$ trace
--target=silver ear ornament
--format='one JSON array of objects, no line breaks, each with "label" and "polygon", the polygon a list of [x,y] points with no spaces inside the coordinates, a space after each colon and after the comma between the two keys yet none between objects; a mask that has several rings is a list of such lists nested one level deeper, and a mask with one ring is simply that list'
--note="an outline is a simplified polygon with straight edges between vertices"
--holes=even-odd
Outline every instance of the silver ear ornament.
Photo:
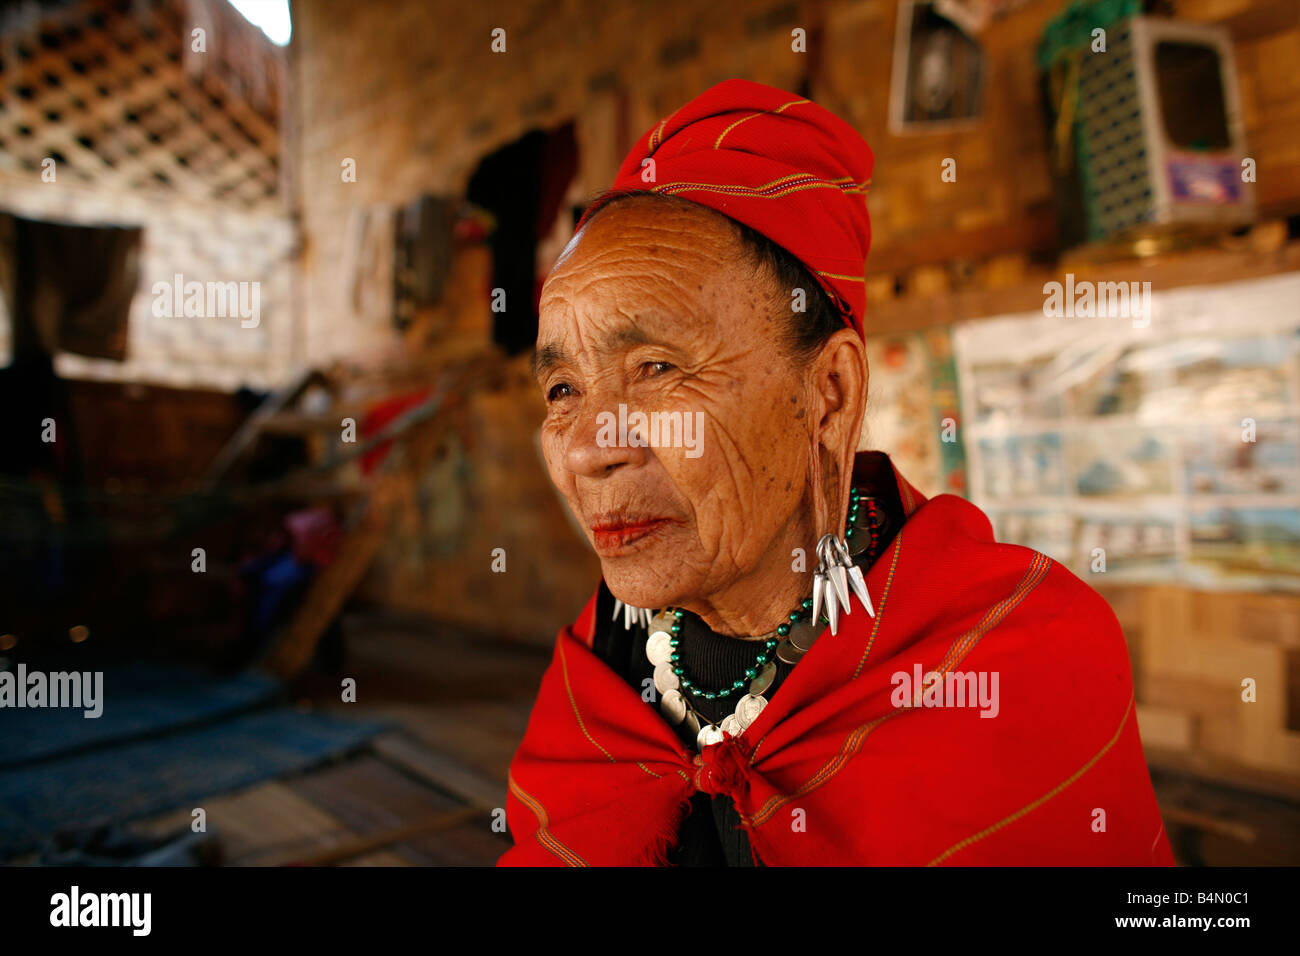
[{"label": "silver ear ornament", "polygon": [[824,610],[832,635],[837,634],[841,612],[845,617],[852,612],[850,600],[850,588],[858,597],[870,617],[874,618],[874,609],[861,571],[853,562],[845,541],[830,534],[825,534],[819,541],[816,549],[819,563],[814,574],[813,593],[813,622],[817,621]]}]

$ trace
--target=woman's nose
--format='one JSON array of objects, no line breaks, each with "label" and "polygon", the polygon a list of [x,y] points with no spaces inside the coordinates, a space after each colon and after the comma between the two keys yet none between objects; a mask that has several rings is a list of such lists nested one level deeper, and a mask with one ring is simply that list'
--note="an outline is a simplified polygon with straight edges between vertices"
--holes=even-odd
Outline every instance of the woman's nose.
[{"label": "woman's nose", "polygon": [[649,457],[644,437],[636,427],[628,424],[629,409],[622,403],[611,404],[588,401],[570,432],[568,446],[565,453],[565,467],[574,474],[585,477],[602,477],[625,465],[642,464]]}]

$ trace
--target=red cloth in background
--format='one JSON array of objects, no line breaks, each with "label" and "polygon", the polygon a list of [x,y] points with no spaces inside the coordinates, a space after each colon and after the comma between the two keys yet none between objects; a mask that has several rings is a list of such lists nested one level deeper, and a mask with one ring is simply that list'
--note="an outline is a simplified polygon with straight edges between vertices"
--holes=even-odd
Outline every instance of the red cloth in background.
[{"label": "red cloth in background", "polygon": [[[695,754],[687,750],[656,709],[591,651],[595,596],[572,626],[561,630],[524,738],[510,768],[506,816],[516,843],[499,865],[661,865],[676,839],[690,796],[698,790],[732,797],[757,857],[767,865],[1170,865],[1173,859],[1142,753],[1126,642],[1108,604],[1063,566],[1028,548],[994,542],[987,517],[965,500],[946,494],[927,501],[895,472],[908,520],[865,578],[877,611],[873,620],[857,604],[836,636],[825,631],[746,732]],[[895,707],[896,674],[912,674],[915,665],[926,671],[998,674],[997,715],[983,718],[978,707]]]},{"label": "red cloth in background", "polygon": [[[426,400],[432,392],[427,388],[413,392],[389,397],[374,404],[365,413],[359,425],[360,435],[363,439],[375,435],[405,412]],[[360,460],[360,467],[363,474],[368,475],[374,472],[391,451],[392,440],[381,443],[363,455]]]},{"label": "red cloth in background", "polygon": [[339,524],[332,510],[324,506],[292,512],[284,518],[295,558],[301,563],[324,567],[332,563],[337,553],[341,535]]}]

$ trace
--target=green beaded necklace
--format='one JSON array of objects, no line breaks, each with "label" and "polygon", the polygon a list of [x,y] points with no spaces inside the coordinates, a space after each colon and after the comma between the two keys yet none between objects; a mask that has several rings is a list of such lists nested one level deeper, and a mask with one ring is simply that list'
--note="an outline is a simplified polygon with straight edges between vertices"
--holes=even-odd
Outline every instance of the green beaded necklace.
[{"label": "green beaded necklace", "polygon": [[[670,641],[673,651],[669,658],[673,673],[679,678],[681,687],[706,700],[725,699],[748,685],[757,676],[758,672],[768,661],[770,653],[776,646],[778,642],[774,637],[765,640],[763,648],[757,655],[753,666],[745,670],[744,677],[733,682],[730,686],[718,691],[704,691],[687,677],[677,649],[680,641],[679,635],[681,629],[680,620],[684,612],[680,609],[674,609],[673,614],[675,622],[669,629],[672,636]],[[811,599],[804,603],[811,610]],[[784,624],[780,628],[785,628],[788,634],[788,626]]]}]

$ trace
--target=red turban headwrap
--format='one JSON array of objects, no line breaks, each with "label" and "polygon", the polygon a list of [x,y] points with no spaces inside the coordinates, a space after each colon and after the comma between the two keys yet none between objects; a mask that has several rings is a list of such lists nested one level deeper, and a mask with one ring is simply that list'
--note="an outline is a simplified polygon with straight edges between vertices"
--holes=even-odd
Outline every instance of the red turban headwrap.
[{"label": "red turban headwrap", "polygon": [[[865,290],[864,267],[870,241],[870,223],[865,201],[873,166],[873,154],[868,144],[848,123],[803,97],[744,79],[731,79],[708,89],[643,134],[624,160],[611,189],[653,192],[678,196],[712,208],[760,232],[798,258],[807,267],[851,326],[864,334]],[[599,202],[588,209],[579,224],[579,230],[599,207]]]}]

